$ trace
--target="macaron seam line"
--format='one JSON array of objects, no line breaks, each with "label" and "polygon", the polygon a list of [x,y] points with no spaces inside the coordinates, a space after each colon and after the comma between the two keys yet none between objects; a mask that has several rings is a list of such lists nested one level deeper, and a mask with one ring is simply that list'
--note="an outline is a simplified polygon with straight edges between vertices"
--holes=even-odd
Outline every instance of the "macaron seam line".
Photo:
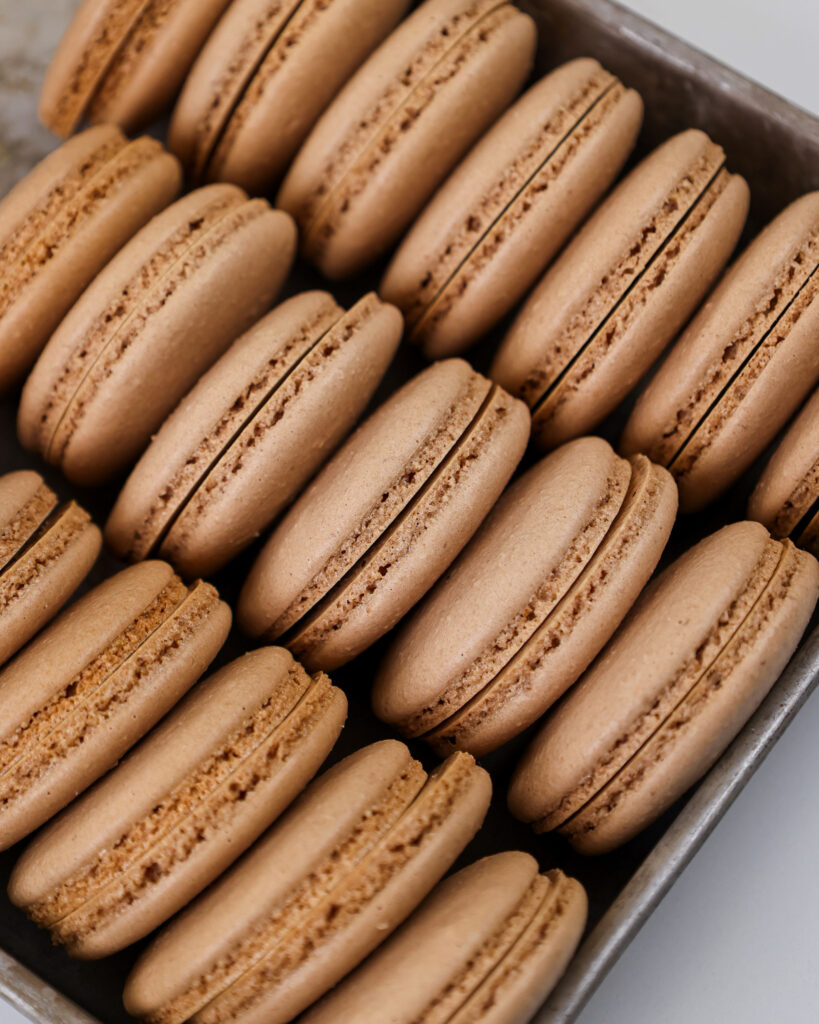
[{"label": "macaron seam line", "polygon": [[799,544],[804,547],[811,541],[816,527],[819,523],[819,460],[812,469],[815,474],[813,500],[793,530],[792,535],[796,537]]},{"label": "macaron seam line", "polygon": [[57,496],[44,482],[40,482],[34,491],[0,531],[0,576],[6,570],[19,554],[21,547],[27,544],[33,535],[54,512],[59,502]]},{"label": "macaron seam line", "polygon": [[812,505],[819,496],[819,454],[815,460],[795,483],[773,518],[770,529],[774,537],[781,538],[797,534]]}]

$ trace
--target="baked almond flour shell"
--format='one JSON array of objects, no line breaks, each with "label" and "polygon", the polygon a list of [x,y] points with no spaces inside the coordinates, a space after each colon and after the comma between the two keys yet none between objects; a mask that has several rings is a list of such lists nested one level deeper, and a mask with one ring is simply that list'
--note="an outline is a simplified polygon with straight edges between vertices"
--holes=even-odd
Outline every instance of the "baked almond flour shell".
[{"label": "baked almond flour shell", "polygon": [[363,65],[321,117],[298,154],[278,194],[277,205],[291,213],[299,224],[302,253],[330,278],[349,276],[361,270],[394,244],[459,159],[511,102],[531,71],[536,42],[535,22],[504,0],[428,0],[408,17]]},{"label": "baked almond flour shell", "polygon": [[343,694],[323,674],[312,677],[283,649],[265,648],[243,656],[200,685],[124,762],[41,833],[16,864],[9,885],[10,898],[72,954],[84,958],[106,956],[143,937],[167,919],[223,872],[299,794],[323,762],[343,727],[347,704]]},{"label": "baked almond flour shell", "polygon": [[539,81],[488,132],[441,187],[400,246],[381,285],[381,294],[404,310],[411,337],[430,359],[462,352],[498,322],[528,290],[615,178],[634,144],[642,120],[643,104],[637,92],[627,89],[595,60],[579,59],[566,64]]},{"label": "baked almond flour shell", "polygon": [[167,559],[186,577],[209,577],[258,536],[302,488],[345,437],[370,400],[401,340],[403,322],[399,312],[370,293],[346,312],[325,292],[307,292],[283,303],[236,342],[190,391],[160,430],[127,481],[106,526],[106,541],[117,555],[133,562],[154,555]]},{"label": "baked almond flour shell", "polygon": [[109,769],[135,741],[148,731],[199,677],[222,646],[230,627],[231,613],[211,585],[199,583],[187,588],[164,562],[151,562],[127,569],[99,585],[64,612],[0,672],[0,848],[5,849],[41,825]]},{"label": "baked almond flour shell", "polygon": [[411,737],[422,737],[443,755],[457,747],[481,757],[512,738],[541,716],[577,679],[609,639],[654,571],[670,534],[676,513],[676,489],[668,473],[641,456],[629,461],[619,458],[604,440],[586,437],[565,445],[531,469],[506,492],[454,566],[402,628],[379,669],[372,696],[376,715]]},{"label": "baked almond flour shell", "polygon": [[772,539],[761,524],[747,522],[730,525],[705,539],[675,562],[644,593],[607,649],[546,723],[526,753],[512,780],[508,803],[515,816],[534,823],[537,831],[558,830],[582,853],[604,853],[633,837],[667,808],[707,771],[750,717],[786,665],[810,619],[819,593],[819,564],[809,553]]},{"label": "baked almond flour shell", "polygon": [[584,930],[588,902],[582,886],[556,869],[540,876],[535,858],[520,852],[504,852],[478,861],[439,884],[412,918],[360,968],[302,1018],[302,1024],[337,1024],[342,1021],[358,1024],[383,1024],[388,1006],[390,1024],[527,1024],[564,971]]},{"label": "baked almond flour shell", "polygon": [[546,449],[591,430],[627,395],[698,306],[733,251],[746,218],[750,193],[744,180],[726,170],[724,151],[700,131],[690,130],[673,137],[648,156],[613,192],[565,249],[526,302],[495,357],[490,376],[532,408],[534,439]]},{"label": "baked almond flour shell", "polygon": [[86,511],[72,501],[60,506],[57,497],[34,471],[18,471],[0,477],[0,664],[6,661],[57,613],[91,570],[99,553],[102,537]]},{"label": "baked almond flour shell", "polygon": [[286,514],[259,555],[239,598],[239,623],[248,634],[279,638],[309,667],[329,670],[350,660],[389,630],[436,581],[471,537],[504,488],[525,449],[530,427],[526,408],[458,359],[431,366],[402,387],[357,430]]},{"label": "baked almond flour shell", "polygon": [[451,865],[480,826],[491,797],[489,776],[467,754],[456,754],[429,776],[402,743],[389,740],[370,745],[345,759],[313,783],[286,816],[233,869],[161,933],[138,962],[126,984],[124,999],[127,1011],[156,1024],[173,1024],[190,1019],[198,1024],[232,1021],[238,1024],[286,1024],[354,968],[408,916]]},{"label": "baked almond flour shell", "polygon": [[730,269],[667,358],[639,400],[625,428],[621,446],[625,452],[640,450],[670,469],[679,484],[681,507],[688,512],[703,507],[727,488],[769,444],[819,380],[819,191],[801,197],[784,210],[753,242]]}]

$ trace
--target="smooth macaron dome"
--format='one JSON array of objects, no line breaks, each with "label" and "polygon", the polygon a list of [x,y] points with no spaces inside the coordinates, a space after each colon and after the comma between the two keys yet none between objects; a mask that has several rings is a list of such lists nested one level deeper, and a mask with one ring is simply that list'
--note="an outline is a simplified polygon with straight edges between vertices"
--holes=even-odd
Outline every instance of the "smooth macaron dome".
[{"label": "smooth macaron dome", "polygon": [[615,189],[547,272],[518,315],[495,358],[490,375],[512,393],[524,399],[532,410],[534,439],[548,449],[594,428],[630,391],[697,307],[734,249],[747,215],[749,192],[744,179],[727,171],[724,151],[699,130],[690,130],[671,138],[652,153]]},{"label": "smooth macaron dome", "polygon": [[537,36],[533,20],[503,0],[428,0],[408,17],[363,65],[321,117],[296,158],[278,194],[277,204],[292,214],[300,227],[303,254],[331,279],[357,273],[391,247],[457,161],[509,104],[530,73]]},{"label": "smooth macaron dome", "polygon": [[47,345],[24,387],[18,418],[18,432],[23,445],[59,467],[76,484],[95,485],[123,470],[137,457],[180,398],[227,347],[269,307],[289,270],[295,250],[295,228],[290,218],[261,200],[251,200],[236,186],[213,185],[191,193],[163,212],[137,234],[100,274],[73,307]]},{"label": "smooth macaron dome", "polygon": [[363,965],[303,1018],[303,1024],[335,1024],[340,1021],[354,1021],[358,1024],[455,1024],[527,1024],[564,971],[584,930],[588,901],[583,886],[556,869],[539,875],[536,859],[522,852],[504,852],[482,859],[440,883],[410,920]]},{"label": "smooth macaron dome", "polygon": [[401,743],[389,739],[366,747],[342,761],[313,783],[289,812],[233,869],[162,932],[138,962],[126,985],[124,999],[127,1011],[157,1024],[191,1021],[208,1024],[226,1020],[286,1024],[354,968],[408,916],[451,865],[480,826],[492,795],[489,777],[467,754],[455,754],[429,776]]},{"label": "smooth macaron dome", "polygon": [[158,721],[205,670],[222,645],[230,629],[231,614],[212,586],[199,582],[187,588],[164,562],[147,562],[125,570],[103,582],[63,612],[0,672],[0,848],[7,848],[47,820],[116,763],[123,753]]},{"label": "smooth macaron dome", "polygon": [[56,495],[34,471],[16,471],[0,477],[0,664],[6,661],[57,613],[91,570],[100,551],[102,535],[85,510],[72,501],[60,505]]},{"label": "smooth macaron dome", "polygon": [[286,514],[259,555],[239,597],[239,622],[248,634],[280,637],[308,667],[329,669],[350,660],[390,629],[441,575],[470,538],[507,483],[526,446],[530,426],[526,408],[459,359],[434,364],[403,386],[356,431]]},{"label": "smooth macaron dome", "polygon": [[621,446],[625,452],[641,450],[670,469],[678,482],[682,510],[693,511],[705,506],[735,480],[768,445],[819,380],[817,341],[819,334],[819,191],[801,197],[785,209],[750,245],[723,278],[641,396],[624,430]]},{"label": "smooth macaron dome", "polygon": [[169,134],[169,148],[180,157],[193,180],[230,181],[258,194],[279,180],[319,115],[358,66],[397,24],[409,5],[409,0],[286,0],[277,4],[266,0],[234,0],[199,56],[187,80],[174,113]]},{"label": "smooth macaron dome", "polygon": [[685,792],[713,764],[760,703],[786,665],[810,619],[819,593],[819,564],[810,554],[772,538],[761,524],[746,522],[731,525],[706,538],[676,561],[645,591],[618,633],[588,673],[548,719],[519,764],[509,792],[509,807],[518,818],[533,822],[537,831],[558,830],[582,853],[604,853],[633,837]]},{"label": "smooth macaron dome", "polygon": [[492,327],[523,296],[614,179],[635,142],[642,119],[643,106],[640,97],[592,59],[578,59],[560,67],[533,86],[479,142],[439,190],[401,244],[382,283],[381,293],[405,312],[411,337],[431,359],[461,352]]},{"label": "smooth macaron dome", "polygon": [[344,696],[322,673],[312,678],[284,649],[264,648],[242,656],[199,685],[117,769],[69,808],[39,835],[16,864],[9,883],[9,897],[73,955],[85,958],[109,955],[142,937],[172,915],[228,867],[297,796],[319,768],[342,730],[347,706]]},{"label": "smooth macaron dome", "polygon": [[106,541],[118,556],[134,561],[155,555],[168,560],[186,577],[209,576],[252,541],[287,505],[349,432],[369,401],[398,347],[404,326],[400,313],[370,293],[345,312],[327,292],[307,292],[287,300],[240,338],[198,382],[164,424],[127,481],[106,525]]},{"label": "smooth macaron dome", "polygon": [[379,669],[373,692],[375,714],[409,736],[424,738],[439,753],[462,748],[482,757],[530,725],[573,684],[607,642],[654,571],[673,527],[677,504],[676,489],[669,474],[642,456],[629,461],[618,457],[604,440],[590,437],[570,442],[536,465],[508,489],[452,569],[401,628]]},{"label": "smooth macaron dome", "polygon": [[0,390],[10,387],[28,370],[65,314],[108,260],[140,229],[175,198],[181,186],[180,164],[153,139],[141,138],[130,142],[114,127],[106,126],[87,130],[50,153],[0,201]]}]

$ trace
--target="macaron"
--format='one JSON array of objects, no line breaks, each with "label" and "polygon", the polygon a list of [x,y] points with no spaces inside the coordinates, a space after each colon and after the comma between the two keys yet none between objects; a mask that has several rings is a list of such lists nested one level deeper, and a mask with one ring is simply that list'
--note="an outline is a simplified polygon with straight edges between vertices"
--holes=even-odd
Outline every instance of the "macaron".
[{"label": "macaron", "polygon": [[226,869],[297,796],[319,768],[342,730],[347,707],[345,697],[322,673],[312,678],[284,649],[266,648],[244,655],[199,685],[120,766],[58,817],[32,843],[15,866],[9,884],[9,897],[74,956],[89,958],[110,955],[144,936],[170,917]]},{"label": "macaron", "polygon": [[69,136],[85,117],[93,123],[115,123],[130,133],[160,116],[172,102],[198,52],[230,0],[197,0],[193,3],[182,0],[83,0],[69,25],[46,72],[40,96],[39,115],[44,125],[60,136]]},{"label": "macaron", "polygon": [[607,649],[546,722],[517,767],[508,796],[513,815],[534,823],[537,831],[558,830],[582,853],[606,853],[634,836],[672,804],[711,767],[764,698],[790,659],[809,621],[819,595],[819,562],[787,541],[775,541],[760,524],[747,522],[729,525],[700,542],[677,560],[646,590]]},{"label": "macaron", "polygon": [[669,468],[678,482],[682,510],[697,511],[721,494],[760,455],[819,381],[819,192],[812,192],[793,202],[753,241],[728,272],[668,356],[640,398],[626,426],[621,443],[624,452],[642,451]]},{"label": "macaron", "polygon": [[250,543],[297,494],[352,428],[372,396],[400,342],[404,323],[399,312],[370,293],[345,312],[327,292],[307,292],[285,301],[236,342],[200,380],[163,425],[127,481],[106,525],[106,540],[117,556],[133,561],[156,555],[170,561],[185,577],[210,576]]},{"label": "macaron", "polygon": [[379,669],[372,694],[375,714],[408,736],[425,738],[439,754],[462,748],[480,757],[508,741],[541,716],[580,676],[615,631],[655,569],[675,522],[677,491],[669,474],[643,456],[622,460],[603,439],[588,437],[570,442],[538,463],[508,489],[453,567],[401,627]]},{"label": "macaron", "polygon": [[117,762],[124,752],[163,716],[204,671],[224,642],[231,624],[230,611],[210,585],[199,582],[187,588],[164,562],[146,562],[107,579],[63,612],[0,673],[0,849],[5,849],[44,823]]},{"label": "macaron", "polygon": [[402,387],[356,431],[281,520],[259,555],[241,591],[238,614],[241,627],[251,636],[279,637],[308,667],[329,670],[350,660],[384,634],[423,596],[465,545],[501,493],[526,448],[530,423],[526,408],[459,359],[434,364]]},{"label": "macaron", "polygon": [[402,743],[389,739],[366,747],[342,761],[313,783],[289,812],[235,867],[162,932],[141,957],[125,985],[124,1001],[127,1011],[156,1024],[232,1022],[286,1024],[355,967],[405,919],[445,873],[480,826],[492,795],[489,777],[467,754],[457,753],[429,776]]},{"label": "macaron", "polygon": [[739,238],[748,211],[749,191],[744,179],[729,172],[724,151],[701,131],[690,129],[665,142],[631,172],[577,234],[532,293],[507,334],[493,362],[490,375],[512,393],[524,399],[532,409],[534,438],[542,448],[551,448],[592,429],[628,394],[695,310],[726,263]]},{"label": "macaron", "polygon": [[391,263],[381,285],[381,294],[404,310],[412,338],[432,360],[462,352],[493,327],[531,287],[558,251],[614,180],[635,142],[642,119],[643,106],[640,97],[592,59],[578,59],[558,68],[527,91],[478,143],[438,191],[404,239]]},{"label": "macaron", "polygon": [[16,471],[0,477],[0,664],[6,661],[57,613],[89,573],[99,554],[102,538],[87,512],[73,501],[62,504],[37,473],[30,471]]},{"label": "macaron", "polygon": [[181,158],[192,180],[230,181],[254,193],[262,193],[278,182],[320,114],[355,70],[385,38],[407,10],[410,0],[335,0],[331,4],[314,0],[285,0],[276,4],[266,0],[234,0],[198,57],[175,108],[169,132],[169,148]]},{"label": "macaron", "polygon": [[82,133],[48,155],[0,201],[0,391],[11,387],[30,368],[58,324],[94,277],[116,253],[152,217],[174,200],[181,186],[180,164],[153,139],[142,138],[129,142],[118,129],[106,125]]},{"label": "macaron", "polygon": [[138,457],[166,416],[205,370],[270,306],[289,270],[295,247],[295,230],[291,219],[262,200],[251,200],[236,186],[215,185],[193,192],[171,206],[139,232],[102,271],[70,311],[46,347],[24,387],[18,418],[18,433],[23,446],[60,468],[74,483],[91,486],[103,482],[129,466]]},{"label": "macaron", "polygon": [[748,507],[749,517],[763,523],[776,538],[791,537],[799,544],[819,557],[819,427],[819,391],[816,391],[788,431],[768,463],[751,496]]},{"label": "macaron", "polygon": [[536,45],[535,21],[504,0],[427,0],[400,25],[354,75],[319,120],[296,157],[279,192],[276,204],[292,214],[300,227],[303,254],[331,279],[356,274],[393,245],[456,163],[511,102],[531,71]]},{"label": "macaron", "polygon": [[302,1024],[336,1024],[341,1021],[369,1024],[462,1024],[479,1020],[482,1024],[528,1024],[565,969],[582,935],[587,915],[587,898],[582,885],[556,869],[540,875],[534,858],[522,852],[505,852],[480,860],[440,883],[411,919],[360,968],[303,1017]]}]

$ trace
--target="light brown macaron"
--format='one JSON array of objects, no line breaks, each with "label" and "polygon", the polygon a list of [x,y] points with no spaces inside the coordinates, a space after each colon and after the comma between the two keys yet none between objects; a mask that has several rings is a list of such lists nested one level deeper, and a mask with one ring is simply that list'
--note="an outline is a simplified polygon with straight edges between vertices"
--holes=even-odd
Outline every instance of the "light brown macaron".
[{"label": "light brown macaron", "polygon": [[402,387],[357,430],[286,514],[259,555],[239,597],[239,623],[249,635],[281,638],[308,667],[329,670],[350,660],[389,630],[427,591],[465,545],[501,493],[526,448],[530,421],[525,407],[460,360],[450,360],[431,366]]},{"label": "light brown macaron", "polygon": [[346,436],[367,405],[398,347],[404,326],[400,313],[370,293],[345,312],[328,293],[313,291],[287,300],[240,338],[198,382],[164,424],[126,482],[106,526],[106,541],[117,556],[133,561],[156,555],[170,561],[185,577],[210,576],[246,546],[284,509]]},{"label": "light brown macaron", "polygon": [[395,243],[457,161],[505,109],[526,80],[532,65],[537,34],[533,20],[504,0],[428,0],[409,16],[364,64],[321,117],[296,158],[278,194],[277,205],[291,213],[299,224],[303,254],[329,278],[341,278],[362,270]]},{"label": "light brown macaron", "polygon": [[206,669],[224,642],[230,628],[231,614],[212,586],[199,582],[187,588],[164,562],[147,562],[116,574],[74,603],[0,672],[0,848],[5,849],[45,822],[109,769],[135,741],[151,728]]},{"label": "light brown macaron", "polygon": [[15,384],[34,362],[53,331],[93,278],[132,236],[177,196],[182,183],[178,162],[153,139],[142,138],[129,142],[115,127],[107,126],[87,130],[48,155],[0,201],[0,392]]},{"label": "light brown macaron", "polygon": [[720,494],[764,451],[819,380],[819,191],[801,197],[785,209],[751,244],[730,269],[689,326],[638,401],[625,428],[621,444],[623,452],[642,451],[671,470],[679,486],[682,510],[697,511]]},{"label": "light brown macaron", "polygon": [[70,807],[36,838],[14,867],[9,884],[9,897],[75,957],[92,958],[110,955],[146,935],[197,895],[238,857],[307,785],[333,746],[343,726],[347,705],[344,695],[322,674],[312,677],[281,648],[264,648],[245,655],[200,684],[119,767]]},{"label": "light brown macaron", "polygon": [[115,123],[131,134],[162,114],[172,102],[198,52],[230,0],[83,0],[64,34],[47,71],[40,95],[39,114],[41,121],[58,136],[69,136],[85,117],[93,123]]},{"label": "light brown macaron", "polygon": [[400,629],[379,669],[372,694],[375,714],[410,737],[422,737],[441,755],[460,748],[482,757],[528,727],[573,684],[607,642],[654,571],[671,532],[677,508],[676,488],[669,474],[644,457],[622,460],[603,439],[589,437],[570,442],[537,464],[509,488],[451,570]]},{"label": "light brown macaron", "polygon": [[547,449],[593,429],[632,389],[695,310],[726,263],[739,238],[748,211],[749,191],[744,179],[727,171],[724,151],[699,130],[690,130],[671,138],[647,157],[616,189],[582,228],[537,286],[516,319],[496,355],[490,375],[532,408],[534,440]]},{"label": "light brown macaron", "polygon": [[313,783],[289,812],[233,869],[161,933],[138,962],[126,984],[124,999],[127,1011],[154,1024],[212,1024],[228,1020],[240,1024],[286,1024],[351,971],[407,917],[445,873],[481,825],[491,797],[490,777],[467,754],[456,754],[429,776],[404,745],[389,739],[366,747],[342,761]]},{"label": "light brown macaron", "polygon": [[479,142],[440,189],[402,242],[381,284],[381,294],[405,312],[411,337],[431,360],[462,352],[493,327],[524,295],[613,181],[636,141],[644,110],[640,97],[592,59],[578,59],[562,66],[533,85]]},{"label": "light brown macaron", "polygon": [[539,875],[536,859],[522,852],[505,852],[477,861],[439,884],[410,920],[361,967],[302,1018],[302,1024],[472,1024],[527,1024],[562,975],[583,933],[587,914],[587,897],[582,885],[556,869]]},{"label": "light brown macaron", "polygon": [[168,145],[180,157],[192,180],[231,181],[254,193],[264,192],[278,182],[320,114],[355,70],[396,25],[410,5],[407,0],[283,0],[234,0],[199,56],[185,84],[171,122]]},{"label": "light brown macaron", "polygon": [[75,483],[96,486],[134,462],[175,404],[235,338],[257,320],[270,305],[288,273],[295,251],[295,228],[288,215],[272,210],[264,200],[251,200],[236,186],[214,185],[188,194],[143,228],[92,283],[57,329],[25,384],[18,416],[18,434],[23,445],[58,467]]},{"label": "light brown macaron", "polygon": [[509,807],[517,817],[534,823],[537,831],[559,830],[581,853],[605,853],[633,837],[673,803],[712,766],[763,699],[791,657],[809,621],[819,595],[819,562],[787,541],[774,541],[760,524],[745,522],[728,526],[700,542],[669,567],[645,592],[603,655],[547,721],[518,766],[509,793]]}]

